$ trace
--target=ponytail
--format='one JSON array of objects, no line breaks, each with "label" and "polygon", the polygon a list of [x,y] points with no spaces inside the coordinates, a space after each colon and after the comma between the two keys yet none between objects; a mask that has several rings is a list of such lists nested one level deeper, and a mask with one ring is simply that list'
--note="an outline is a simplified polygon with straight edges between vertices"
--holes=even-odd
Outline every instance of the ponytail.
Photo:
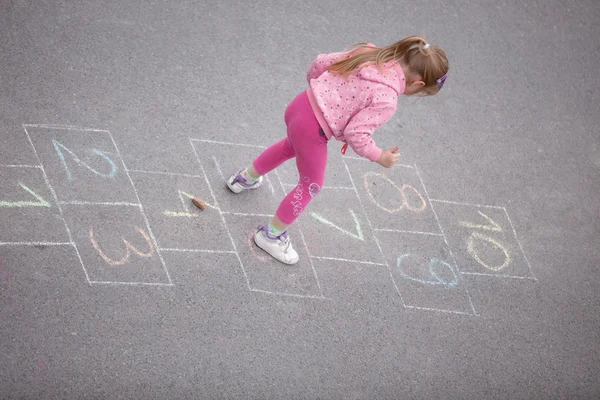
[{"label": "ponytail", "polygon": [[357,43],[348,49],[352,53],[349,58],[339,61],[329,66],[328,71],[339,74],[347,78],[352,73],[365,66],[374,64],[378,68],[390,61],[402,62],[412,72],[420,75],[425,84],[421,90],[424,95],[432,95],[438,92],[442,85],[449,68],[448,60],[444,51],[437,46],[428,44],[423,37],[409,36],[389,46],[383,47],[369,47],[366,42]]}]

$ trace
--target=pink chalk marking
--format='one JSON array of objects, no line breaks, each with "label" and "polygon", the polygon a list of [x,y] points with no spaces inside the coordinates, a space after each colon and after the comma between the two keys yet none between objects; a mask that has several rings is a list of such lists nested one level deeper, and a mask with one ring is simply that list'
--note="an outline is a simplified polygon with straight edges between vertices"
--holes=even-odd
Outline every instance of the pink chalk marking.
[{"label": "pink chalk marking", "polygon": [[253,242],[253,237],[255,233],[255,231],[250,231],[250,233],[248,237],[248,246],[250,250],[252,255],[257,259],[262,262],[265,263],[269,262],[271,259],[266,257],[260,256],[255,250]]}]

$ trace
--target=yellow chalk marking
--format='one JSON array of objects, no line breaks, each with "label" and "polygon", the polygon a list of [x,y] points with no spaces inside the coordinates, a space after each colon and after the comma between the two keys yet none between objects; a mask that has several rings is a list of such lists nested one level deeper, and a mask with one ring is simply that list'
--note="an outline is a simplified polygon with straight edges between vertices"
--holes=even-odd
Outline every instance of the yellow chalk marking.
[{"label": "yellow chalk marking", "polygon": [[[489,237],[490,236],[483,235],[477,232],[473,232],[470,236],[467,243],[467,249],[470,255],[480,264],[487,269],[493,271],[499,271],[509,265],[511,260],[508,251],[499,243],[495,240]],[[490,266],[485,263],[479,256],[475,250],[474,243],[476,239],[489,242],[497,248],[503,251],[505,259],[503,264],[496,266]]]},{"label": "yellow chalk marking", "polygon": [[340,227],[316,213],[312,212],[308,213],[313,217],[322,223],[331,227],[357,240],[364,241],[364,238],[360,223],[356,214],[350,208],[349,210],[354,220],[355,225],[356,229],[356,234],[348,231]]},{"label": "yellow chalk marking", "polygon": [[460,222],[460,225],[470,228],[476,229],[480,229],[490,231],[502,232],[502,228],[496,223],[488,216],[479,210],[478,209],[478,213],[488,221],[491,225],[478,225],[466,222]]},{"label": "yellow chalk marking", "polygon": [[4,201],[0,201],[0,207],[50,207],[51,205],[40,196],[31,189],[24,185],[23,183],[19,182],[20,186],[38,201],[18,201],[14,202]]},{"label": "yellow chalk marking", "polygon": [[199,214],[195,214],[183,212],[164,211],[163,214],[167,216],[174,217],[182,217],[195,218],[199,217]]},{"label": "yellow chalk marking", "polygon": [[146,253],[141,252],[131,245],[126,239],[122,238],[126,248],[126,254],[122,259],[117,261],[110,258],[103,252],[98,243],[95,237],[92,226],[90,228],[90,240],[94,248],[106,262],[110,265],[121,265],[125,264],[130,257],[132,252],[141,257],[147,258],[151,257],[154,253],[154,246],[153,246],[150,238],[141,228],[135,227],[137,231],[141,234],[147,243],[150,250]]}]

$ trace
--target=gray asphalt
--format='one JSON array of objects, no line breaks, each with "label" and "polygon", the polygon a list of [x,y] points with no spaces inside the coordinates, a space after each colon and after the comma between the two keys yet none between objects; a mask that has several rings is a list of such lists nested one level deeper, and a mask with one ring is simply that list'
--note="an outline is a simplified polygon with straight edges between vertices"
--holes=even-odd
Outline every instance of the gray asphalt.
[{"label": "gray asphalt", "polygon": [[[364,1],[116,1],[38,2],[14,0],[0,5],[0,399],[592,399],[600,397],[600,144],[599,123],[600,3],[592,0],[573,2],[545,1],[422,2]],[[254,159],[264,147],[285,136],[283,114],[288,102],[306,88],[305,71],[314,57],[363,40],[383,45],[416,33],[446,50],[452,68],[443,92],[432,98],[401,98],[396,116],[374,136],[380,147],[401,146],[401,164],[388,171],[353,154],[340,155],[340,143],[331,143],[326,187],[289,232],[302,260],[295,268],[275,263],[247,239],[256,225],[266,222],[297,178],[293,161],[270,173],[261,190],[236,196],[227,191],[222,179]],[[190,196],[207,201],[204,212],[191,205]]]}]

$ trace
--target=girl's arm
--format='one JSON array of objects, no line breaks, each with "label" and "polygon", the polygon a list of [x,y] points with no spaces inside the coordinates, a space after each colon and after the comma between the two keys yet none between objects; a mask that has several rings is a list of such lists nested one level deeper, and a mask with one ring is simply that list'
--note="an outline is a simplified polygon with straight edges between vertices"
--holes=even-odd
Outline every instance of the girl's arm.
[{"label": "girl's arm", "polygon": [[372,137],[375,130],[391,119],[395,112],[396,108],[395,104],[387,102],[383,102],[378,104],[373,104],[366,108],[360,111],[351,119],[343,133],[345,140],[354,151],[355,153],[372,161],[377,161],[383,153],[382,149],[378,147]]}]

